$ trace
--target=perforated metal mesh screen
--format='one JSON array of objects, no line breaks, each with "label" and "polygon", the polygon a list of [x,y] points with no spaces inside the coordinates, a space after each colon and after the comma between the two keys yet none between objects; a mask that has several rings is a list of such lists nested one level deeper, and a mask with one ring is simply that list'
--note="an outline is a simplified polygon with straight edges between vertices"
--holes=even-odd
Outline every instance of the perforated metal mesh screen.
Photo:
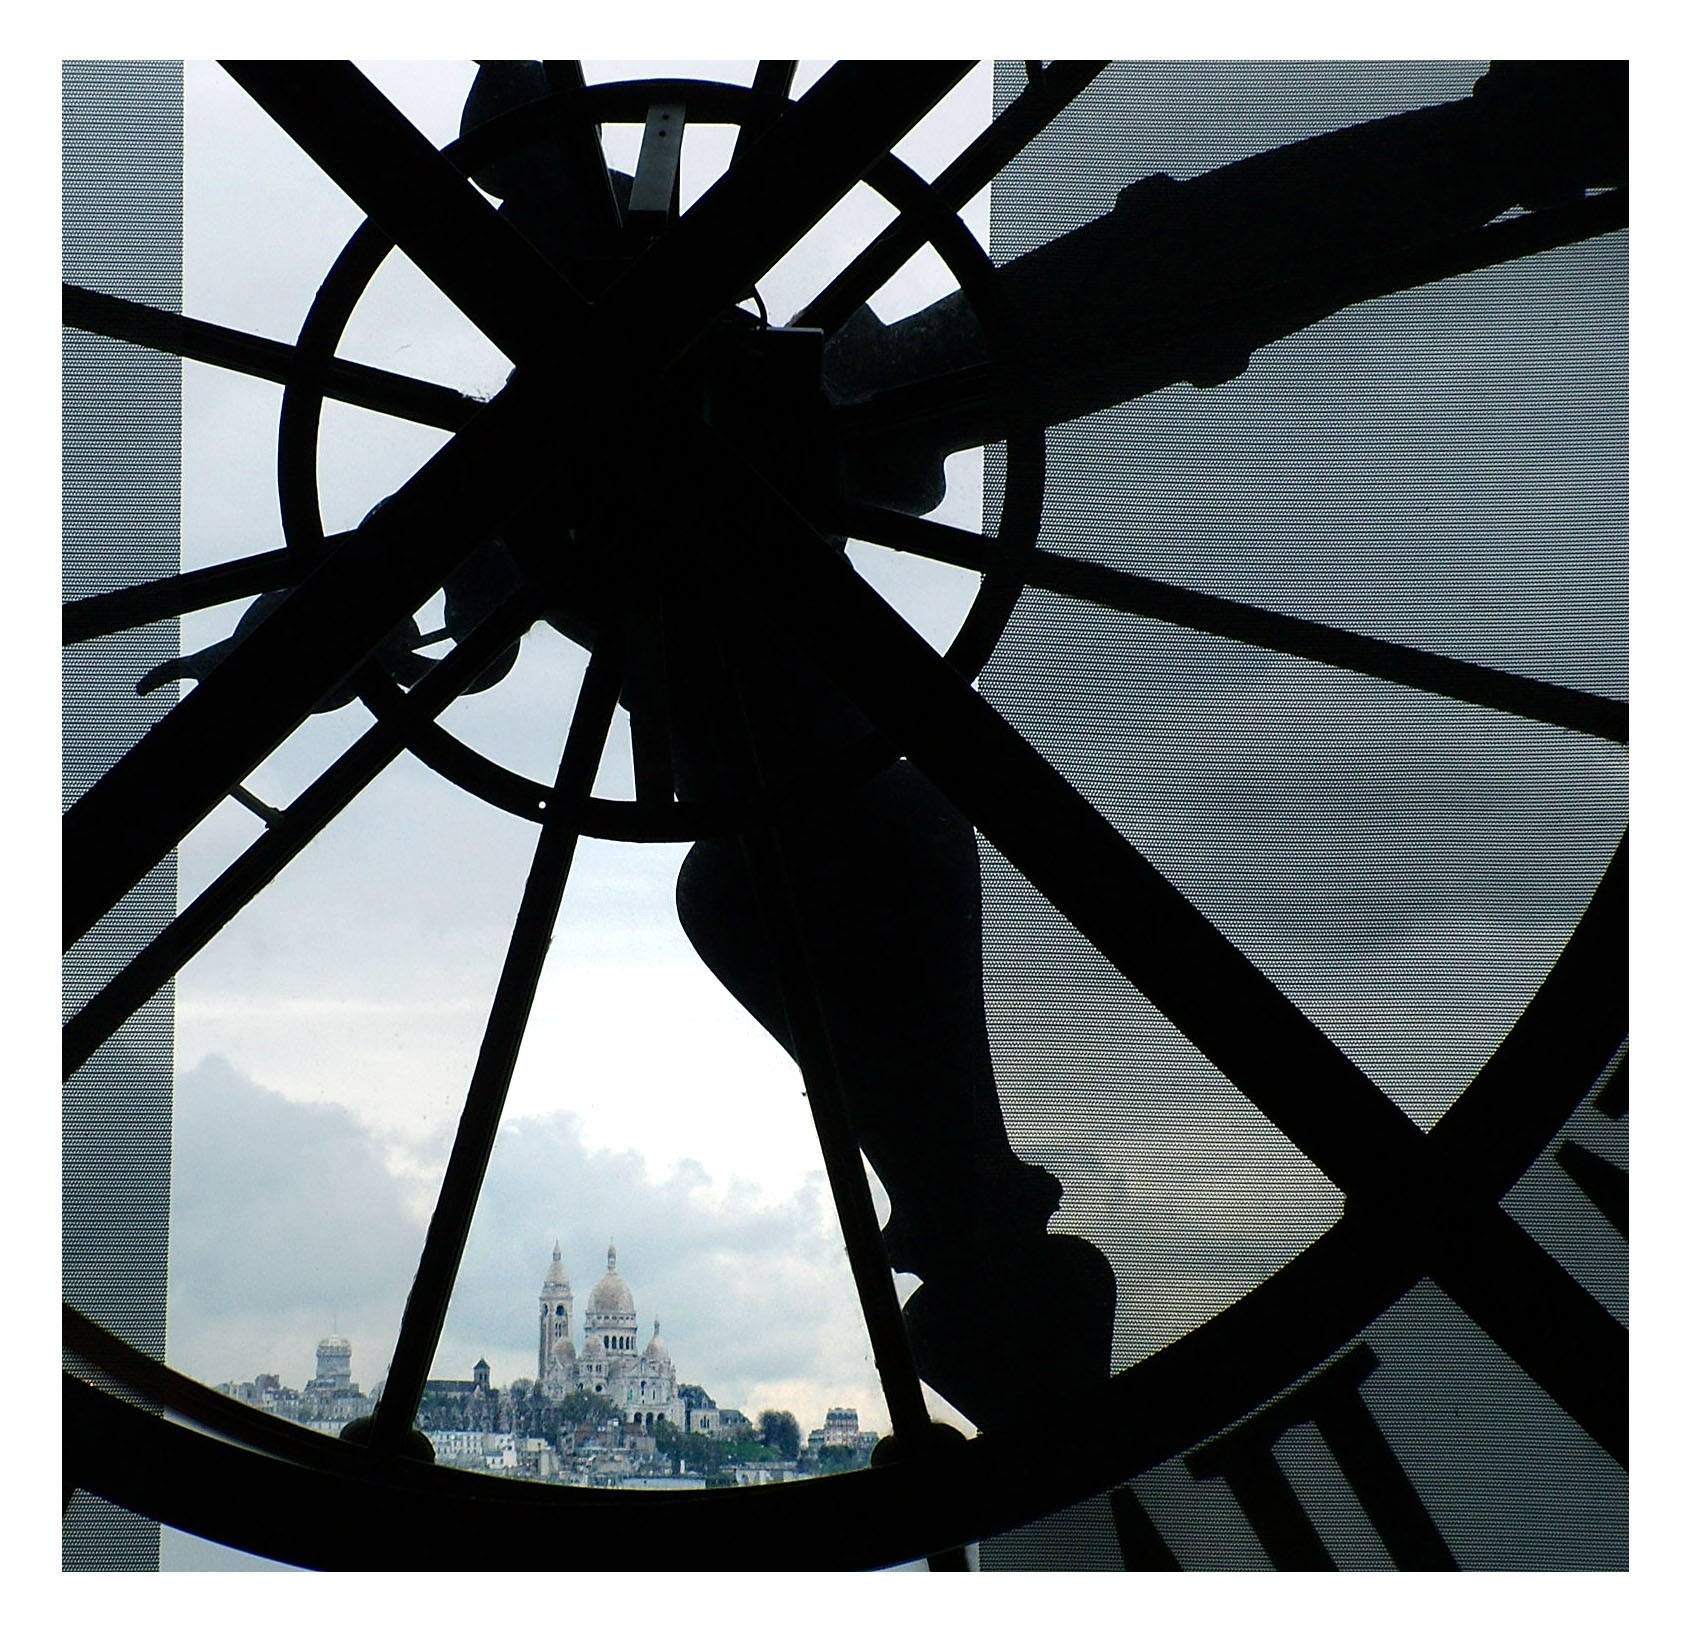
[{"label": "perforated metal mesh screen", "polygon": [[[167,985],[66,1081],[63,1102],[63,1296],[77,1308],[155,1358],[164,1358],[174,989]],[[68,600],[170,575],[179,565],[180,361],[67,327],[63,355],[63,589]],[[182,282],[182,72],[180,62],[66,62],[63,75],[63,275],[67,282],[179,312]],[[178,622],[172,618],[65,649],[63,670],[64,803],[75,801],[166,711],[175,687],[137,698],[133,685],[150,667],[177,654]],[[172,855],[154,870],[73,949],[64,966],[65,1015],[74,1012],[175,914],[176,866]],[[62,1557],[66,1569],[157,1569],[159,1526],[79,1491],[66,1512]]]},{"label": "perforated metal mesh screen", "polygon": [[[1625,750],[1583,735],[1036,591],[1026,593],[981,682],[982,692],[1424,1129],[1453,1103],[1531,998],[1577,922],[1626,824]],[[1217,387],[1176,386],[1052,431],[1042,548],[1617,698],[1626,696],[1626,239],[1614,234],[1350,308],[1257,353],[1242,376]],[[1021,1154],[1060,1175],[1066,1195],[1054,1227],[1086,1234],[1110,1255],[1120,1286],[1114,1365],[1132,1366],[1246,1293],[1339,1218],[1344,1199],[1295,1148],[999,857],[986,857],[989,1014],[1007,1123]],[[1459,1563],[1484,1567],[1615,1566],[1626,1560],[1622,1473],[1443,1297],[1425,1285],[1364,1335],[1381,1362],[1362,1393]],[[1002,263],[1112,209],[1121,187],[1161,170],[1178,180],[1297,139],[1467,95],[1486,64],[1229,64],[1114,65],[994,184],[991,251]],[[1625,1242],[1555,1156],[1556,1143],[1507,1204],[1536,1238],[1625,1320]],[[1184,1567],[1262,1568],[1270,1559],[1227,1484],[1170,1463],[1135,1484],[1146,1512]],[[1382,1544],[1318,1434],[1306,1425],[1278,1443],[1277,1462],[1338,1564],[1386,1565]],[[990,1567],[1116,1567],[1123,1551],[1103,1500],[984,1547]],[[1563,1136],[1625,1168],[1624,1124],[1588,1106]],[[996,106],[1023,90],[1023,64],[999,65]]]}]

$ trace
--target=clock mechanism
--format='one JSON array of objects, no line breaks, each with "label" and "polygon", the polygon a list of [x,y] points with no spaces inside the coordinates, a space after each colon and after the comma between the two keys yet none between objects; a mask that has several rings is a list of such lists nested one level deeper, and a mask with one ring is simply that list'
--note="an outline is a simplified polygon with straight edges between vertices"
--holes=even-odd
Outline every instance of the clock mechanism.
[{"label": "clock mechanism", "polygon": [[[1627,66],[999,63],[992,120],[930,177],[893,151],[966,75],[970,63],[837,63],[795,96],[795,63],[762,62],[748,85],[662,78],[590,83],[577,62],[481,63],[455,141],[438,150],[350,63],[228,63],[233,81],[365,212],[285,345],[66,276],[67,345],[204,362],[282,383],[277,462],[283,547],[183,573],[125,563],[64,607],[66,652],[86,660],[194,610],[251,601],[228,639],[122,670],[157,712],[83,781],[65,814],[67,1149],[123,1113],[112,1053],[191,959],[402,754],[533,828],[533,858],[379,1406],[336,1441],[266,1416],[163,1366],[161,1348],[66,1294],[65,1489],[278,1561],[329,1568],[639,1567],[656,1524],[671,1566],[873,1567],[904,1563],[1152,1569],[1625,1565],[1628,1348],[1624,1314],[1626,1039],[1624,362]],[[799,1068],[894,1432],[868,1470],[788,1485],[684,1493],[573,1489],[435,1468],[414,1422],[580,837],[689,844],[676,910],[699,958]],[[512,363],[489,401],[341,355],[354,310],[393,254],[404,253]],[[508,685],[527,637],[546,625],[590,654],[553,779],[532,778],[442,724],[455,698]],[[439,452],[346,532],[326,528],[317,475],[326,401],[450,432]],[[857,186],[880,195],[890,221],[795,312],[771,313],[759,282]],[[114,932],[185,836],[229,798],[260,816],[264,831],[189,903]],[[865,545],[976,574],[950,636],[931,645],[859,571]],[[312,714],[345,710],[369,726],[281,810],[244,783]],[[937,254],[955,291],[889,320],[871,299],[920,250]],[[690,126],[736,132],[724,176],[684,210],[679,171]],[[979,527],[934,515],[975,449],[986,493]],[[629,796],[595,791],[617,709],[630,722]],[[606,163],[605,126],[643,129],[632,174]],[[978,1429],[967,1437],[930,1421],[925,1383]],[[991,253],[959,213],[992,185]],[[865,1160],[891,1203],[879,1223]]]}]

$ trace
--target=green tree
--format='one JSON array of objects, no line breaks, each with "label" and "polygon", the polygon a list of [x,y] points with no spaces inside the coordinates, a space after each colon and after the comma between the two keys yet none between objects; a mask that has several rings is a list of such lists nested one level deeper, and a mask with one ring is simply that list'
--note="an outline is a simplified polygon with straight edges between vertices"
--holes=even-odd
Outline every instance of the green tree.
[{"label": "green tree", "polygon": [[621,1411],[609,1396],[580,1390],[573,1391],[564,1397],[557,1409],[561,1419],[572,1424],[596,1424],[621,1419]]},{"label": "green tree", "polygon": [[785,1459],[794,1459],[798,1457],[800,1442],[800,1428],[796,1417],[788,1411],[765,1410],[760,1414],[759,1426],[762,1443],[778,1452],[779,1456]]},{"label": "green tree", "polygon": [[818,1468],[820,1473],[829,1474],[845,1472],[868,1466],[870,1456],[869,1450],[853,1446],[825,1446],[820,1449],[818,1457]]}]

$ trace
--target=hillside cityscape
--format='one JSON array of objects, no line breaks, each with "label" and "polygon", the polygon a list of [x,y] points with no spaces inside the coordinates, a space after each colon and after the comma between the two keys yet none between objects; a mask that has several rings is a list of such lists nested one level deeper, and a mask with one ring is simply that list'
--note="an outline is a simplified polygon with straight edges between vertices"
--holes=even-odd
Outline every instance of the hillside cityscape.
[{"label": "hillside cityscape", "polygon": [[[657,1320],[645,1348],[639,1347],[636,1303],[610,1246],[605,1271],[586,1300],[579,1351],[574,1336],[574,1296],[557,1243],[540,1288],[536,1376],[497,1386],[484,1359],[475,1363],[470,1379],[429,1379],[414,1418],[441,1464],[519,1478],[598,1488],[676,1489],[775,1484],[867,1466],[879,1437],[860,1428],[854,1406],[831,1407],[823,1424],[805,1433],[791,1412],[766,1409],[755,1422],[737,1408],[719,1405],[701,1384],[681,1382]],[[217,1386],[222,1393],[304,1426],[334,1435],[373,1412],[382,1395],[380,1383],[367,1394],[352,1379],[352,1345],[344,1338],[330,1335],[317,1343],[315,1375],[299,1390],[283,1385],[275,1372]]]}]

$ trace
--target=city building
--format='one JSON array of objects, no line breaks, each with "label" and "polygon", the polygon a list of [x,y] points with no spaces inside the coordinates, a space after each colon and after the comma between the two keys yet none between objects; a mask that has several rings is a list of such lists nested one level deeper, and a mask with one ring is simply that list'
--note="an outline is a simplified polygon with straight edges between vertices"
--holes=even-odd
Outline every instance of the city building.
[{"label": "city building", "polygon": [[721,1414],[716,1402],[700,1385],[690,1383],[677,1385],[678,1425],[686,1432],[715,1437],[721,1432]]},{"label": "city building", "polygon": [[323,1424],[345,1424],[369,1411],[369,1402],[351,1378],[352,1345],[345,1337],[329,1336],[319,1341],[316,1351],[316,1375],[304,1386],[305,1421]]},{"label": "city building", "polygon": [[577,1391],[608,1397],[628,1421],[648,1426],[664,1422],[684,1427],[686,1410],[678,1400],[675,1367],[656,1321],[645,1349],[639,1348],[637,1313],[632,1291],[618,1271],[615,1245],[608,1248],[606,1272],[589,1295],[583,1319],[583,1340],[579,1353],[573,1339],[573,1294],[557,1242],[540,1291],[538,1377],[543,1395],[558,1401]]},{"label": "city building", "polygon": [[370,1412],[373,1403],[351,1379],[351,1344],[346,1338],[331,1335],[319,1341],[316,1352],[316,1373],[300,1391],[282,1385],[276,1373],[260,1373],[253,1381],[218,1384],[219,1391],[245,1403],[306,1426],[336,1434],[343,1425]]},{"label": "city building", "polygon": [[855,1408],[837,1406],[828,1409],[823,1430],[823,1445],[857,1447],[860,1433],[857,1414]]}]

